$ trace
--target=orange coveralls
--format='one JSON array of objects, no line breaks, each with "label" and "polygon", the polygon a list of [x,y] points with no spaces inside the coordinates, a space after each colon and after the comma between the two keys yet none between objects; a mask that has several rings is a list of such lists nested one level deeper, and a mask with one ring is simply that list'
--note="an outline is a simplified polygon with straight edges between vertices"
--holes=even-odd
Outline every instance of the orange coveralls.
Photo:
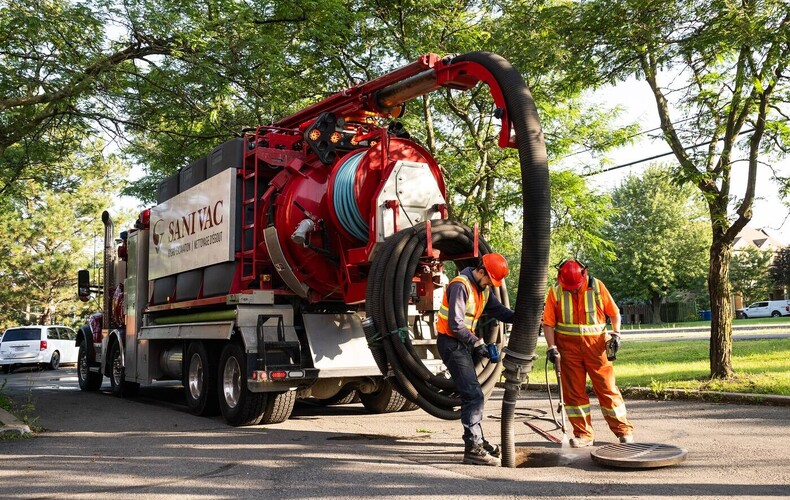
[{"label": "orange coveralls", "polygon": [[616,385],[612,362],[608,361],[605,353],[606,335],[606,316],[613,317],[619,315],[619,311],[608,290],[600,280],[592,279],[593,287],[589,289],[589,282],[584,284],[575,292],[565,291],[558,285],[549,290],[546,299],[542,324],[554,328],[554,339],[561,358],[561,381],[566,412],[576,438],[595,439],[591,423],[589,398],[586,389],[586,377],[589,376],[604,417],[612,432],[618,437],[633,433],[633,427],[627,419],[625,403]]}]

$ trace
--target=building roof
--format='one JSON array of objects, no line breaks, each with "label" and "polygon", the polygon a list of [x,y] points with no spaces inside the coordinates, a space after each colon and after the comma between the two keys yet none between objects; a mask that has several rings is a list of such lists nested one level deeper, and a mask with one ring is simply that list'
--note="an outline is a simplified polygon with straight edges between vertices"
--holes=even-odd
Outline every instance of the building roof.
[{"label": "building roof", "polygon": [[751,227],[747,225],[742,230],[735,239],[733,245],[733,250],[737,251],[752,247],[761,250],[777,250],[783,247],[781,242],[767,234],[764,230]]}]

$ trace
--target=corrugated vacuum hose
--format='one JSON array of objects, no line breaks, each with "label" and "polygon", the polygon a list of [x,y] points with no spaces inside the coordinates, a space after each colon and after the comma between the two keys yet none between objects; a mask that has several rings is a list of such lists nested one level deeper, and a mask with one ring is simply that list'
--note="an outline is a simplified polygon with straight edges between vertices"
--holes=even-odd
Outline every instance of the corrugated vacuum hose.
[{"label": "corrugated vacuum hose", "polygon": [[[375,257],[370,270],[366,300],[367,317],[374,322],[367,321],[366,332],[367,339],[380,370],[386,375],[392,374],[390,381],[401,394],[430,414],[443,419],[459,419],[461,402],[452,380],[442,374],[436,375],[424,366],[410,339],[407,307],[412,280],[416,273],[420,258],[424,255],[427,247],[427,232],[424,222],[413,227],[402,230],[388,238]],[[440,251],[441,255],[472,255],[474,248],[474,233],[470,228],[454,221],[440,220],[431,223],[432,247]],[[496,383],[502,368],[502,362],[495,363],[480,359],[476,366],[478,375],[484,394],[488,396]],[[502,326],[494,321],[486,322],[482,317],[480,324],[487,325],[483,335],[486,343],[495,343],[500,349],[503,343]],[[454,261],[458,269],[478,264],[475,258]],[[478,238],[478,252],[481,256],[491,250],[482,238]]]},{"label": "corrugated vacuum hose", "polygon": [[512,123],[521,167],[523,219],[522,246],[519,285],[514,322],[504,354],[505,382],[501,420],[502,438],[502,464],[506,467],[515,467],[514,420],[516,403],[521,385],[526,382],[534,361],[546,287],[550,240],[550,186],[546,150],[536,106],[529,89],[520,73],[505,59],[495,54],[484,52],[475,52],[457,56],[452,62],[468,62],[480,65],[492,76],[501,90],[505,101],[507,115]]}]

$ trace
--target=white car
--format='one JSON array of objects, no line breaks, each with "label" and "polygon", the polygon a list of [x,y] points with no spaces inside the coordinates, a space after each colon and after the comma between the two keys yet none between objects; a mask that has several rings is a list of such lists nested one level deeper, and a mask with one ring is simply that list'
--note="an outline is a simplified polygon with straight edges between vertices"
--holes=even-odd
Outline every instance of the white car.
[{"label": "white car", "polygon": [[762,301],[754,303],[747,307],[738,311],[739,315],[743,318],[775,317],[786,316],[790,316],[790,301],[784,300],[777,300],[773,301]]},{"label": "white car", "polygon": [[78,348],[75,344],[76,334],[74,330],[66,326],[59,325],[31,326],[12,327],[6,330],[0,340],[0,369],[4,372],[10,372],[14,367],[24,365],[45,365],[54,370],[58,368],[61,363],[77,363]]}]

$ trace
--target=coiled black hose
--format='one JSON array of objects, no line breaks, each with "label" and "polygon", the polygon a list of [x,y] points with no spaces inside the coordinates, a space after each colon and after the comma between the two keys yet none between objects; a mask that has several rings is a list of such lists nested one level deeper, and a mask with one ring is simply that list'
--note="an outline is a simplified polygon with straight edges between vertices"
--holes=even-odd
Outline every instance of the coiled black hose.
[{"label": "coiled black hose", "polygon": [[[408,335],[408,297],[412,280],[416,273],[419,260],[425,253],[427,246],[426,223],[421,223],[413,227],[403,230],[388,238],[376,256],[371,267],[366,299],[367,317],[373,319],[375,327],[366,329],[368,340],[379,368],[385,374],[391,373],[395,376],[391,381],[400,393],[430,414],[443,419],[460,419],[460,400],[452,380],[442,375],[436,375],[424,366]],[[472,255],[474,248],[474,232],[469,228],[452,220],[431,221],[432,246],[444,255]],[[488,396],[496,383],[503,363],[493,363],[487,360],[480,360],[476,368],[484,394]],[[486,343],[494,343],[501,349],[504,337],[501,325],[483,317],[480,323]],[[476,265],[476,258],[468,258],[454,261],[458,268]],[[478,254],[490,253],[490,249],[482,238],[478,238]]]},{"label": "coiled black hose", "polygon": [[[502,412],[502,430],[503,466],[515,468],[515,454],[513,422],[519,391],[532,369],[543,307],[547,276],[550,235],[550,190],[546,150],[534,100],[521,75],[501,56],[485,52],[474,52],[454,57],[453,62],[470,62],[480,65],[492,76],[504,95],[507,114],[514,129],[521,167],[523,214],[522,246],[518,296],[513,327],[504,355],[504,362],[477,365],[478,375],[487,397],[496,382],[503,363],[505,370],[505,389]],[[384,374],[394,373],[393,383],[400,393],[432,415],[446,419],[460,418],[460,412],[455,409],[460,403],[451,380],[433,374],[424,367],[408,338],[406,307],[411,280],[415,273],[419,258],[425,250],[425,227],[421,224],[391,236],[380,249],[372,265],[368,282],[366,310],[374,325],[368,323],[365,330],[378,366]],[[473,236],[469,228],[447,221],[435,223],[432,233],[433,246],[449,255],[469,253],[473,246]],[[501,325],[483,334],[485,341],[500,344],[503,338]],[[491,250],[482,241],[478,250],[481,255]],[[473,265],[474,261],[458,261],[458,268]]]}]

